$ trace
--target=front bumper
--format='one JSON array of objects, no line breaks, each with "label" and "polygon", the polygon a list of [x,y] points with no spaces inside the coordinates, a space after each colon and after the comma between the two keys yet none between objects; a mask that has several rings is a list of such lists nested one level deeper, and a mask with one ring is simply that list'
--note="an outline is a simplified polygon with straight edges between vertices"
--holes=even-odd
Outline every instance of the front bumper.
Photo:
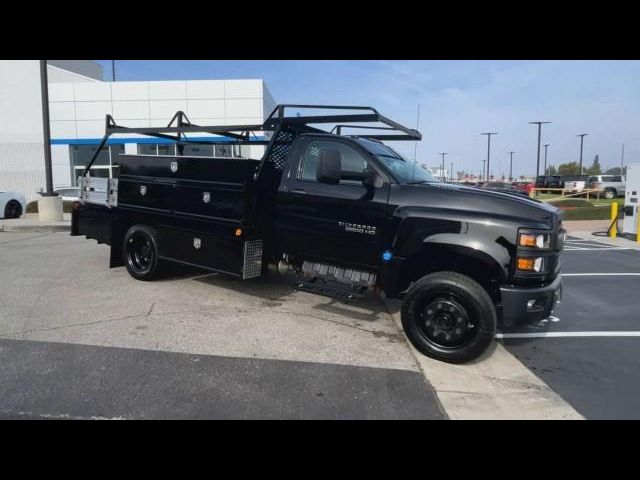
[{"label": "front bumper", "polygon": [[[528,288],[505,286],[500,288],[502,303],[502,323],[504,327],[512,327],[537,322],[550,316],[554,309],[555,305],[561,301],[562,293],[562,276],[558,274],[553,282],[543,287],[533,288]],[[534,302],[530,307],[529,304],[533,299]]]}]

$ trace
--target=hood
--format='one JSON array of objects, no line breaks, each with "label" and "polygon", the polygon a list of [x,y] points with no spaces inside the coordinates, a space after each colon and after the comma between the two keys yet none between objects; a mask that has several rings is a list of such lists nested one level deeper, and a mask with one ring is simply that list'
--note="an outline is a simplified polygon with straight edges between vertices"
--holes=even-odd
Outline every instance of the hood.
[{"label": "hood", "polygon": [[389,202],[401,208],[419,207],[455,210],[459,212],[480,213],[492,216],[515,217],[536,222],[543,222],[552,228],[554,216],[558,215],[559,210],[552,205],[522,196],[470,187],[441,183],[427,183],[428,184],[405,185],[407,184],[393,185],[391,190]]}]

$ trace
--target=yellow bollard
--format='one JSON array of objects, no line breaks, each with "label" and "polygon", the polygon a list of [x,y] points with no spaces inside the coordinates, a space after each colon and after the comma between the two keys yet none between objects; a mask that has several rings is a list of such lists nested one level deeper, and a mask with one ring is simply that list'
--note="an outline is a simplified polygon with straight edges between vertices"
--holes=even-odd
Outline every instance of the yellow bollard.
[{"label": "yellow bollard", "polygon": [[612,239],[617,237],[617,227],[618,207],[618,203],[614,200],[611,205],[611,218],[612,226],[609,235]]}]

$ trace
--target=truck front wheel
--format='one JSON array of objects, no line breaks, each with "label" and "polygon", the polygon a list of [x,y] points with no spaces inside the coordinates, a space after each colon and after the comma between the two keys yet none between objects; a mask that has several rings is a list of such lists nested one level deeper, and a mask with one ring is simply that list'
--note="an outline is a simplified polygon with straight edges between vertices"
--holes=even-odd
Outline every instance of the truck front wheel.
[{"label": "truck front wheel", "polygon": [[495,305],[484,288],[474,280],[462,274],[444,271],[430,274],[423,277],[413,285],[403,300],[401,315],[402,323],[405,333],[415,348],[427,356],[450,363],[463,363],[479,357],[489,346],[495,333],[497,319]]},{"label": "truck front wheel", "polygon": [[128,272],[133,277],[139,280],[150,280],[155,277],[158,272],[158,250],[157,243],[158,235],[155,229],[142,225],[133,225],[126,233],[124,238],[123,249],[124,262]]}]

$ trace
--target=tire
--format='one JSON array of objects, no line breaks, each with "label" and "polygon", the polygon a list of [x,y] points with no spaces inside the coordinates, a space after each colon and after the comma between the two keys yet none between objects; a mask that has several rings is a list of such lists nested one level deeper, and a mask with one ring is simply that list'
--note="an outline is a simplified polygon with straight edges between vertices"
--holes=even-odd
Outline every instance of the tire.
[{"label": "tire", "polygon": [[495,306],[489,295],[483,287],[471,278],[455,272],[442,271],[430,274],[423,277],[413,285],[403,300],[401,312],[402,325],[406,335],[417,350],[429,357],[450,363],[463,363],[476,359],[489,347],[495,334],[497,319]]},{"label": "tire", "polygon": [[150,227],[143,225],[133,225],[125,234],[122,248],[124,264],[127,270],[132,277],[138,280],[146,281],[151,280],[157,276],[159,271],[158,244],[158,234],[156,230]]},{"label": "tire", "polygon": [[610,189],[606,189],[604,193],[604,198],[607,199],[614,199],[617,195],[616,191],[614,189],[608,188]]},{"label": "tire", "polygon": [[14,200],[10,200],[5,206],[4,218],[7,219],[15,218],[19,218],[22,214],[22,205],[18,201]]}]

